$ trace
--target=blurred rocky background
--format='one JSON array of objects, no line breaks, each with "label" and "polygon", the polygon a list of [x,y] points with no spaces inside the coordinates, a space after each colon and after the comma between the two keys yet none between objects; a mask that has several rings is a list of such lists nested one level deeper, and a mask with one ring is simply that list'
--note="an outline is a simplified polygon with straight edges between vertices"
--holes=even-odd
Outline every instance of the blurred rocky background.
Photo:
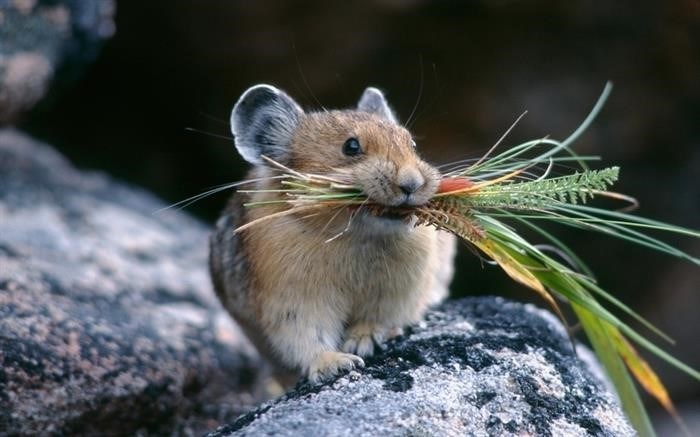
[{"label": "blurred rocky background", "polygon": [[[602,155],[601,166],[616,164],[623,168],[617,189],[640,199],[639,214],[697,229],[700,223],[700,81],[700,3],[690,0],[612,3],[588,1],[413,1],[381,0],[347,3],[312,1],[297,2],[195,0],[108,1],[0,0],[0,124],[13,126],[53,145],[80,168],[98,169],[146,189],[173,203],[213,186],[243,178],[246,166],[233,149],[227,121],[232,104],[249,85],[265,81],[284,89],[309,108],[353,106],[366,85],[382,87],[402,120],[411,127],[426,158],[438,164],[478,156],[493,144],[521,112],[530,111],[504,142],[504,147],[546,135],[560,138],[571,132],[586,115],[607,79],[616,86],[601,116],[575,146],[580,153]],[[602,285],[656,323],[679,342],[669,350],[694,367],[700,367],[700,331],[696,320],[700,301],[698,268],[618,241],[558,227],[557,233],[590,263]],[[463,250],[454,289],[474,293],[494,293],[540,303],[526,291]],[[679,405],[697,405],[700,386],[667,366],[657,367]],[[219,194],[188,207],[188,211],[212,223],[226,198]],[[669,240],[698,255],[700,246],[686,239]]]}]

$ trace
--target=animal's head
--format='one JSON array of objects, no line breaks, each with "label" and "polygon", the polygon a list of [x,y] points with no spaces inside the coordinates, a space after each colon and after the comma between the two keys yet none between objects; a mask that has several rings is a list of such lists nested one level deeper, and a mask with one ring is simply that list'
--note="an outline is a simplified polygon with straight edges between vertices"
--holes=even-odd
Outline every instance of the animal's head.
[{"label": "animal's head", "polygon": [[439,178],[437,170],[422,160],[415,151],[416,145],[408,130],[399,125],[383,94],[377,88],[369,87],[363,92],[356,109],[338,111],[304,112],[292,98],[282,91],[270,85],[256,85],[245,92],[234,107],[231,116],[231,125],[238,151],[249,162],[258,165],[265,164],[262,154],[297,171],[338,176],[360,187],[371,200],[386,206],[415,206],[426,203],[437,189]]}]

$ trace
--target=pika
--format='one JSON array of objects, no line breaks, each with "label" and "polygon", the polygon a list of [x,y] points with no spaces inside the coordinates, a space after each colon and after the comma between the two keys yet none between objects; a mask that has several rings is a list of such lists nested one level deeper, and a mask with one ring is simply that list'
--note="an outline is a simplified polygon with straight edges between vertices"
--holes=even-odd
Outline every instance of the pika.
[{"label": "pika", "polygon": [[421,319],[427,309],[445,299],[452,276],[456,242],[454,236],[427,226],[415,226],[415,221],[394,215],[340,209],[310,217],[286,215],[234,233],[234,229],[253,220],[285,209],[284,204],[276,203],[248,208],[243,204],[278,199],[279,180],[273,177],[278,173],[260,156],[266,156],[296,171],[348,178],[374,202],[389,207],[409,207],[425,204],[437,190],[440,173],[417,155],[415,143],[409,131],[400,125],[381,91],[372,87],[365,89],[355,109],[306,112],[286,93],[270,85],[256,85],[245,91],[231,111],[231,128],[237,150],[253,167],[247,176],[256,189],[264,192],[233,194],[210,239],[210,270],[215,290],[221,301],[257,347],[275,366],[279,377],[288,384],[302,374],[314,383],[330,378],[341,370],[364,366],[363,357],[368,357],[386,340],[401,333],[404,327]]}]

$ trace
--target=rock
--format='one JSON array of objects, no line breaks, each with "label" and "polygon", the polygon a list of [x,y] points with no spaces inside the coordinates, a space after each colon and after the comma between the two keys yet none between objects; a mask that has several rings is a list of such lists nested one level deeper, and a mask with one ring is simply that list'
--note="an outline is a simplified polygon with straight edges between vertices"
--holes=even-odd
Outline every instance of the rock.
[{"label": "rock", "polygon": [[114,33],[114,0],[96,0],[87,2],[78,0],[39,1],[35,0],[0,0],[0,85],[0,123],[12,122],[24,112],[34,106],[46,93],[55,78],[65,83],[73,80],[87,64],[93,61],[104,41]]},{"label": "rock", "polygon": [[[277,401],[268,403],[209,434],[213,437],[252,435],[325,435],[340,436],[363,435],[396,435],[487,436],[498,435],[579,436],[630,436],[635,435],[612,394],[594,374],[600,371],[575,356],[566,334],[556,319],[548,312],[494,297],[451,300],[428,314],[426,321],[390,343],[384,351],[366,362],[366,368],[345,375],[322,386],[299,385],[291,392]],[[592,357],[588,349],[580,348],[579,355]]]},{"label": "rock", "polygon": [[155,212],[165,206],[152,195],[113,181],[100,173],[78,172],[53,150],[14,130],[0,130],[0,434],[65,434],[200,433],[242,413],[256,400],[250,392],[260,364],[254,351],[218,303],[212,291],[206,267],[208,229],[200,223],[177,211]]}]

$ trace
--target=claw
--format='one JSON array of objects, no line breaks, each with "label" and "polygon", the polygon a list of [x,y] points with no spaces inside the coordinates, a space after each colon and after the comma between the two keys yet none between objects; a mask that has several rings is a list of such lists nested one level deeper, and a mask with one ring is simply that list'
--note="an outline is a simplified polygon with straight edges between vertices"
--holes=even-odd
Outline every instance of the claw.
[{"label": "claw", "polygon": [[357,367],[364,367],[365,363],[359,356],[347,353],[332,351],[327,351],[320,354],[318,358],[314,361],[309,370],[308,380],[314,384],[327,380],[336,375],[342,370],[351,370]]},{"label": "claw", "polygon": [[384,342],[389,339],[401,334],[402,330],[399,328],[388,329],[384,327],[367,323],[360,323],[351,327],[346,334],[346,340],[342,348],[344,352],[356,354],[363,357],[368,357],[373,355],[376,347],[381,349]]}]

